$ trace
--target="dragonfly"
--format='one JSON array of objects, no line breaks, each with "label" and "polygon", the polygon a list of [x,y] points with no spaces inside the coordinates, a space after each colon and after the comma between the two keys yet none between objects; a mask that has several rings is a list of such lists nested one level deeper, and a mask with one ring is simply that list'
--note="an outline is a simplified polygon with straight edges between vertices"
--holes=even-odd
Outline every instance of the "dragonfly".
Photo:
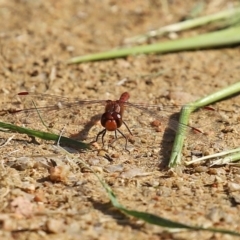
[{"label": "dragonfly", "polygon": [[[175,112],[179,112],[182,106],[175,106],[171,105],[165,106],[158,104],[136,103],[129,102],[130,94],[127,92],[122,93],[118,100],[82,100],[78,98],[68,98],[46,94],[37,94],[29,92],[21,92],[17,94],[22,100],[14,104],[20,107],[10,111],[11,115],[16,114],[18,117],[18,121],[26,125],[31,124],[36,127],[40,118],[44,123],[48,123],[48,127],[52,126],[53,122],[65,120],[65,121],[70,120],[69,126],[75,122],[78,125],[86,125],[85,130],[89,131],[92,120],[99,120],[103,129],[96,133],[95,141],[97,142],[101,135],[102,141],[102,145],[104,145],[104,138],[107,132],[115,132],[115,139],[117,139],[117,132],[125,139],[125,150],[127,150],[128,140],[127,132],[130,136],[143,133],[143,129],[147,128],[155,129],[155,135],[159,133],[159,127],[168,128],[173,130],[176,132],[179,128],[183,134],[197,135],[195,134],[202,135],[203,131],[195,127],[181,123],[176,119],[169,117]],[[147,131],[145,136],[152,136],[152,131]],[[135,134],[133,134],[132,129],[135,129]],[[121,130],[125,126],[126,131]],[[100,113],[96,114],[97,109]],[[85,113],[89,111],[89,115]],[[129,123],[133,126],[129,127]]]}]

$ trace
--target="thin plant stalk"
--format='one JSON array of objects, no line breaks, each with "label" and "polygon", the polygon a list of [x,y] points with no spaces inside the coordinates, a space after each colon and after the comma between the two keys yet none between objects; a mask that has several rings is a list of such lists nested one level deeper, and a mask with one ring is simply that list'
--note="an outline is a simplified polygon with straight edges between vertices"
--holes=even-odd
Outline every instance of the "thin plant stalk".
[{"label": "thin plant stalk", "polygon": [[[230,96],[237,93],[240,93],[240,82],[236,83],[223,89],[198,100],[192,103],[190,103],[184,106],[181,111],[179,122],[187,125],[189,120],[190,116],[191,113],[199,108],[204,107],[208,105],[213,103]],[[179,164],[181,163],[181,153],[186,134],[186,132],[184,135],[184,129],[180,128],[179,128],[176,134],[170,159],[169,163],[169,167],[174,167]]]},{"label": "thin plant stalk", "polygon": [[[213,162],[212,165],[221,164],[219,165],[235,162],[240,160],[240,148],[235,148],[237,149],[233,149],[213,154],[199,158],[195,159],[196,160],[188,161],[186,164],[188,165],[202,161],[208,160],[213,158],[219,158]],[[222,156],[226,156],[227,157],[221,158],[218,157],[222,157]]]}]

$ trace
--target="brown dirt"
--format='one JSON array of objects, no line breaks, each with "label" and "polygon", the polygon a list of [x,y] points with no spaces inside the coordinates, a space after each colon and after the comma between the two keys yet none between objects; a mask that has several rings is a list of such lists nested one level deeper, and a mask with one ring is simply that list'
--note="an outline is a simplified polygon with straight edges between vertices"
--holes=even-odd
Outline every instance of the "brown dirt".
[{"label": "brown dirt", "polygon": [[[36,139],[31,142],[29,137],[14,133],[1,133],[1,143],[13,135],[13,139],[1,147],[1,209],[0,218],[1,226],[0,239],[71,239],[196,239],[233,239],[229,236],[204,232],[184,232],[168,233],[163,229],[125,216],[111,207],[105,192],[93,174],[79,164],[79,160],[84,160],[110,185],[121,203],[131,209],[145,211],[188,224],[222,228],[239,231],[239,191],[232,190],[240,185],[240,169],[231,165],[212,167],[206,164],[179,168],[169,171],[160,167],[169,157],[174,135],[152,127],[147,123],[145,127],[140,126],[133,131],[135,138],[129,144],[130,154],[124,150],[124,139],[118,139],[111,147],[107,141],[105,150],[82,153],[75,151],[70,159],[60,150],[54,147],[53,143]],[[44,93],[67,97],[78,97],[82,99],[117,99],[122,92],[127,91],[131,94],[131,101],[164,104],[179,103],[178,97],[185,102],[189,101],[188,97],[196,99],[228,86],[239,80],[239,47],[211,50],[183,52],[163,55],[133,56],[123,59],[66,66],[65,61],[71,57],[107,50],[122,44],[125,38],[183,19],[195,5],[195,1],[171,1],[166,8],[163,1],[69,1],[65,0],[55,1],[2,1],[0,3],[0,18],[1,64],[0,85],[2,100],[2,108],[7,108],[10,101],[15,108],[16,100],[12,96],[21,91],[29,91],[37,93],[35,100]],[[229,128],[219,128],[214,138],[201,144],[201,138],[193,144],[189,136],[183,155],[183,161],[191,159],[192,146],[197,151],[205,154],[232,148],[239,146],[240,140],[238,132],[239,108],[232,104],[240,104],[237,96],[221,102],[214,106],[226,111],[224,113],[230,124]],[[53,128],[58,134],[63,128],[63,134],[76,134],[81,130],[82,122],[80,113],[86,111],[79,107],[71,115],[71,123],[63,118],[70,119],[65,109],[58,116]],[[207,1],[202,15],[216,12],[229,7],[230,1]],[[194,123],[214,131],[214,119],[193,119]],[[136,112],[126,116],[131,129],[135,125]],[[94,128],[89,130],[89,141],[95,136],[100,126],[96,124]],[[22,114],[13,119],[2,117],[2,121],[22,122]],[[29,124],[31,128],[45,130],[36,120],[33,124]],[[44,117],[53,121],[56,116],[49,114]],[[51,160],[55,161],[58,166],[49,167]],[[160,156],[156,144],[161,142]],[[111,159],[103,158],[106,150]],[[147,117],[141,116],[142,125]],[[105,141],[110,139],[111,134],[107,134]],[[89,114],[88,119],[94,112],[88,109]],[[196,116],[203,114],[199,111]]]}]

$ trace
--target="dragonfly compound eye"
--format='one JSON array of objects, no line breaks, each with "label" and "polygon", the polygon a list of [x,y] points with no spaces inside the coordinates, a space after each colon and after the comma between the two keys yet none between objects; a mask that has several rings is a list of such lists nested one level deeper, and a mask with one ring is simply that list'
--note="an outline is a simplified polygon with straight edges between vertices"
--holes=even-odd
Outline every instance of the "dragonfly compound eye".
[{"label": "dragonfly compound eye", "polygon": [[113,117],[117,125],[117,129],[118,128],[122,125],[122,117],[120,113],[114,112],[113,114],[112,112],[112,117]]},{"label": "dragonfly compound eye", "polygon": [[122,119],[120,114],[115,112],[111,113],[109,112],[107,112],[103,114],[101,118],[101,122],[102,126],[108,130],[109,131],[114,131],[122,125]]}]

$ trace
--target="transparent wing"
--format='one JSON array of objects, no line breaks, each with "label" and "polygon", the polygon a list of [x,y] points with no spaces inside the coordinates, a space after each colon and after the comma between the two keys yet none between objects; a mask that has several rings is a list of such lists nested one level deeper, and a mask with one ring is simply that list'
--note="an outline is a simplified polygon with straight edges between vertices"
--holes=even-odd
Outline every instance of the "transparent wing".
[{"label": "transparent wing", "polygon": [[[58,96],[45,94],[37,94],[26,92],[18,94],[16,98],[10,104],[6,121],[34,129],[46,131],[46,127],[58,135],[62,131],[64,136],[73,136],[81,140],[93,141],[97,135],[103,128],[100,123],[101,116],[104,112],[106,100],[81,100],[77,98],[66,98]],[[167,127],[175,131],[180,127],[183,131],[187,133],[187,139],[190,144],[196,145],[196,141],[205,143],[206,144],[209,138],[206,133],[206,129],[215,133],[217,127],[212,123],[217,123],[217,114],[213,111],[203,110],[194,114],[193,121],[190,125],[179,124],[178,119],[178,114],[182,106],[175,106],[169,105],[165,106],[126,102],[124,105],[125,109],[122,118],[133,134],[132,138],[123,123],[119,130],[128,138],[130,138],[130,146],[141,148],[145,153],[147,149],[158,149],[163,145],[163,141],[172,142],[176,133],[166,130]],[[122,150],[125,144],[125,140],[123,139],[114,144]],[[209,125],[206,120],[210,120]],[[123,136],[117,136],[121,139]],[[108,141],[107,137],[104,141]]]},{"label": "transparent wing", "polygon": [[161,125],[165,128],[167,127],[175,131],[176,132],[180,126],[180,128],[185,131],[198,130],[195,128],[184,124],[180,124],[175,115],[175,120],[173,114],[176,114],[180,112],[182,106],[169,106],[171,105],[163,106],[157,105],[137,104],[129,102],[125,105],[131,108],[135,108],[147,114],[150,121],[152,121],[152,125]]},{"label": "transparent wing", "polygon": [[[223,123],[221,120],[221,117],[217,111],[209,107],[203,108],[191,114],[190,119],[189,125],[179,123],[178,119],[180,111],[182,106],[161,106],[157,105],[137,104],[128,102],[126,105],[126,111],[129,114],[125,114],[124,118],[127,122],[127,118],[131,118],[129,122],[135,122],[135,133],[137,130],[142,133],[144,128],[148,129],[145,135],[145,140],[149,138],[150,146],[156,147],[156,139],[162,146],[164,141],[173,141],[175,133],[179,127],[183,133],[186,134],[186,139],[187,145],[191,149],[197,149],[200,151],[207,151],[202,149],[215,142],[219,140],[220,130]],[[135,114],[135,112],[139,112],[139,114]],[[135,115],[138,117],[131,117]]]},{"label": "transparent wing", "polygon": [[64,98],[59,96],[44,94],[37,94],[26,92],[18,94],[15,99],[8,104],[8,113],[5,117],[6,121],[12,123],[30,128],[44,131],[49,130],[57,134],[59,134],[63,129],[64,135],[75,135],[81,131],[84,136],[82,140],[86,138],[87,132],[93,126],[97,124],[101,116],[102,112],[104,112],[105,100],[80,100],[77,98]]}]

